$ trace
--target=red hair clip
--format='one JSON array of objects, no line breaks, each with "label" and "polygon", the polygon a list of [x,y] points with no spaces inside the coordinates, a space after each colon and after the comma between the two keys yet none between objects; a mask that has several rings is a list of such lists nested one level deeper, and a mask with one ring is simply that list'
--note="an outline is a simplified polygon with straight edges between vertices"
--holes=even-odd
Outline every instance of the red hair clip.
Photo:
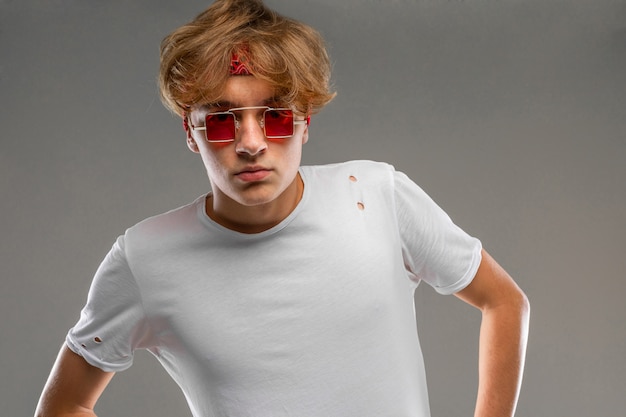
[{"label": "red hair clip", "polygon": [[232,55],[230,67],[230,75],[252,75],[246,63],[245,55],[240,58],[237,54],[233,53]]}]

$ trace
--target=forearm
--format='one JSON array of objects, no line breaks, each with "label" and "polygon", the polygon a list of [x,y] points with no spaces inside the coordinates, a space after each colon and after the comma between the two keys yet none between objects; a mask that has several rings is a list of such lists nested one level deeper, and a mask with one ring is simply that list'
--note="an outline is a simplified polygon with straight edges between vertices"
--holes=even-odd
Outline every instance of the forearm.
[{"label": "forearm", "polygon": [[529,305],[525,296],[520,293],[519,297],[511,303],[501,305],[483,310],[483,315],[480,334],[479,367],[479,388],[475,413],[475,417],[505,417],[514,415],[521,385],[528,331]]}]

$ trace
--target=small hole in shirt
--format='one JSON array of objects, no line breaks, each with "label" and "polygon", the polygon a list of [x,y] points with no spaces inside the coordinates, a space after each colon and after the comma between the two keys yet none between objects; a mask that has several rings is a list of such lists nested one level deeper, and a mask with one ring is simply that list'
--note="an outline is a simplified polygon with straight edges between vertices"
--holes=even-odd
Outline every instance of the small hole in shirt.
[{"label": "small hole in shirt", "polygon": [[362,211],[366,208],[365,207],[364,203],[360,202],[357,202],[357,208]]},{"label": "small hole in shirt", "polygon": [[352,182],[357,182],[357,178],[355,176],[351,175],[350,174],[349,179]]},{"label": "small hole in shirt", "polygon": [[102,339],[98,337],[95,337],[94,340],[96,343],[102,343]]}]

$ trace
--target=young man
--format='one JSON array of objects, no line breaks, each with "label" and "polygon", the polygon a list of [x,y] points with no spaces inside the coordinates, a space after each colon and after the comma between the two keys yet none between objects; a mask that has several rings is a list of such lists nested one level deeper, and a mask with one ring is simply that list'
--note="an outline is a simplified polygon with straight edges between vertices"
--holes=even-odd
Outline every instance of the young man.
[{"label": "young man", "polygon": [[501,267],[483,250],[479,241],[460,230],[419,187],[387,164],[359,161],[316,167],[300,167],[302,145],[307,142],[309,118],[334,97],[329,91],[329,61],[319,34],[306,25],[284,18],[254,0],[216,1],[208,10],[167,37],[162,44],[160,86],[165,105],[182,117],[189,149],[202,157],[213,190],[190,204],[135,225],[120,236],[98,270],[81,317],[68,334],[36,410],[38,416],[93,415],[93,406],[115,373],[131,366],[134,349],[146,349],[153,353],[183,390],[194,416],[337,416],[429,416],[429,411],[422,358],[416,331],[413,297],[418,282],[425,281],[442,294],[454,294],[482,311],[479,387],[475,416],[511,416],[514,412],[521,380],[527,331],[528,303],[523,293]]}]

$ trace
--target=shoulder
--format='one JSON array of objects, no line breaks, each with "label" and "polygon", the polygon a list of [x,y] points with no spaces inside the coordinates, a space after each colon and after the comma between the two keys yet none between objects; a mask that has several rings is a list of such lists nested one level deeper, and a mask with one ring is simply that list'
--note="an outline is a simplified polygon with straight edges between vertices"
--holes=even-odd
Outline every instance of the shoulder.
[{"label": "shoulder", "polygon": [[345,162],[331,164],[312,166],[303,166],[302,171],[305,177],[317,180],[330,181],[345,179],[354,182],[364,181],[377,184],[392,181],[395,170],[393,166],[387,163],[368,160],[354,160]]},{"label": "shoulder", "polygon": [[176,241],[186,235],[189,236],[190,232],[199,228],[198,211],[205,200],[205,196],[201,196],[192,202],[164,213],[149,217],[127,229],[125,235],[126,247],[151,246],[158,242],[171,241]]},{"label": "shoulder", "polygon": [[386,163],[364,160],[356,160],[347,162],[317,166],[304,166],[301,171],[305,182],[305,190],[309,187],[309,192],[317,208],[327,213],[333,213],[337,216],[341,207],[345,207],[349,214],[353,208],[367,206],[374,213],[379,213],[383,215],[390,215],[393,211],[394,206],[395,170],[392,166]]},{"label": "shoulder", "polygon": [[182,222],[186,221],[190,218],[195,218],[196,216],[198,205],[200,205],[206,200],[204,195],[197,198],[192,202],[160,214],[149,217],[132,226],[130,230],[134,229],[137,230],[148,230],[156,227],[159,228],[178,225]]}]

